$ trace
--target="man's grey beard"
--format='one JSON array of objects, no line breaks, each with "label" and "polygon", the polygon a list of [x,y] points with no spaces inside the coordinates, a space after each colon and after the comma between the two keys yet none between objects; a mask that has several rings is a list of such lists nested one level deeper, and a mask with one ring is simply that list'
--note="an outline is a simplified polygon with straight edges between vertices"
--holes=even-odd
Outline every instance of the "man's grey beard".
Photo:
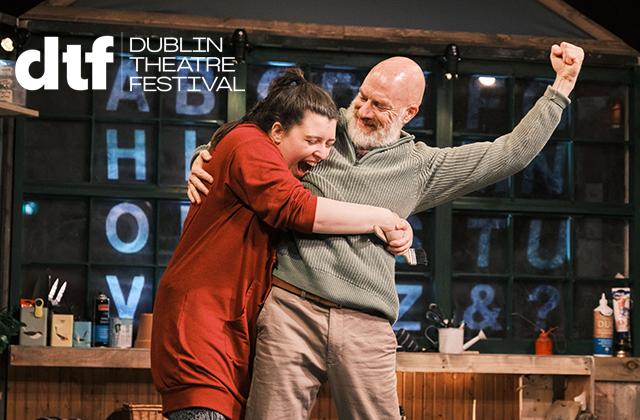
[{"label": "man's grey beard", "polygon": [[353,102],[348,109],[346,114],[347,122],[347,131],[356,149],[367,150],[372,150],[376,148],[387,146],[400,138],[401,130],[403,126],[402,118],[399,116],[387,126],[376,130],[372,132],[365,132],[358,124]]}]

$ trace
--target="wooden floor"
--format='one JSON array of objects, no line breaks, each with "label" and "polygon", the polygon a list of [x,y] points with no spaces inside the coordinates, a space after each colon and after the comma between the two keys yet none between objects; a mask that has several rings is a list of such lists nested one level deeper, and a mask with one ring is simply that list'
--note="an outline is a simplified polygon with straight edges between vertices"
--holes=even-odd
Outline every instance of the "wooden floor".
[{"label": "wooden floor", "polygon": [[[32,367],[16,366],[11,368],[7,398],[7,420],[34,420],[40,417],[55,416],[65,419],[104,420],[124,403],[161,403],[160,398],[154,389],[149,369]],[[477,420],[514,420],[518,418],[518,375],[398,372],[398,387],[399,399],[408,420],[438,419],[447,420],[472,420],[473,400],[476,400]],[[323,387],[311,418],[315,420],[338,420],[329,387]]]}]

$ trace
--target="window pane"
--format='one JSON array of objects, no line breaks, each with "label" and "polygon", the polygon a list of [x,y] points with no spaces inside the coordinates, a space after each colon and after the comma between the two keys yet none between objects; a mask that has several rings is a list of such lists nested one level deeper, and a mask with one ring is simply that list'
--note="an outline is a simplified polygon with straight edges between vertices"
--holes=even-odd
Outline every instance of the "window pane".
[{"label": "window pane", "polygon": [[559,328],[554,332],[565,334],[565,309],[566,295],[564,283],[558,282],[552,282],[516,281],[514,285],[513,304],[514,312],[518,313],[527,319],[527,321],[518,316],[513,316],[513,329],[515,338],[538,338],[541,329],[546,331],[552,328]]},{"label": "window pane", "polygon": [[507,85],[507,78],[476,76],[462,76],[455,82],[454,93],[454,105],[453,128],[455,132],[462,132],[503,134],[508,132]]},{"label": "window pane", "polygon": [[496,215],[492,217],[470,214],[454,214],[452,229],[452,267],[455,272],[480,273],[505,273],[507,269],[508,217]]},{"label": "window pane", "polygon": [[66,261],[86,261],[88,208],[85,200],[79,200],[44,198],[26,196],[23,204],[22,259],[27,260],[34,260],[45,261],[49,260]]},{"label": "window pane", "polygon": [[226,119],[226,103],[227,93],[233,89],[241,89],[243,86],[236,86],[235,72],[225,72],[217,71],[212,61],[208,67],[206,59],[196,60],[189,60],[180,58],[179,60],[166,60],[167,69],[175,69],[175,72],[168,72],[163,75],[168,86],[162,88],[167,90],[163,97],[163,117],[200,119],[213,120]]},{"label": "window pane", "polygon": [[607,305],[612,309],[612,288],[617,287],[626,287],[629,285],[621,282],[577,282],[574,287],[574,301],[573,316],[574,320],[573,337],[579,339],[593,339],[593,311],[598,305],[603,292],[608,301]]},{"label": "window pane", "polygon": [[246,106],[248,111],[259,101],[265,98],[268,92],[269,85],[273,79],[285,71],[286,67],[294,66],[294,63],[281,63],[278,65],[269,65],[251,64],[247,66]]},{"label": "window pane", "polygon": [[576,230],[575,239],[576,243],[575,264],[576,275],[580,277],[604,277],[613,278],[618,274],[629,277],[629,234],[627,221],[623,220],[600,219],[596,218],[577,218],[575,222]]},{"label": "window pane", "polygon": [[29,181],[54,182],[89,182],[89,171],[91,136],[91,124],[87,122],[61,121],[56,121],[40,119],[36,120],[28,119],[26,125],[26,136],[24,169],[25,173],[25,179]]},{"label": "window pane", "polygon": [[159,240],[158,247],[159,251],[158,258],[158,264],[164,265],[168,264],[180,238],[185,219],[189,210],[190,203],[187,201],[182,202],[163,202],[159,203]]},{"label": "window pane", "polygon": [[88,307],[91,308],[93,300],[99,293],[104,293],[110,300],[109,317],[134,318],[134,334],[136,333],[140,315],[144,313],[152,313],[153,307],[154,274],[153,269],[133,267],[94,267],[91,272],[89,282],[89,295]]},{"label": "window pane", "polygon": [[99,182],[138,184],[156,184],[156,163],[157,131],[155,126],[146,124],[130,124],[96,123],[95,128],[95,149],[93,158],[94,166],[93,180]]},{"label": "window pane", "polygon": [[452,290],[453,306],[456,320],[465,322],[465,335],[466,339],[473,337],[482,329],[488,337],[499,338],[506,338],[506,288],[504,283],[499,281],[482,279],[472,280],[466,280],[454,279],[452,283]]},{"label": "window pane", "polygon": [[398,320],[393,326],[394,331],[402,328],[413,333],[420,333],[426,326],[426,312],[429,305],[432,301],[431,288],[428,280],[422,276],[410,275],[405,274],[396,276],[396,288],[400,303],[399,316]]},{"label": "window pane", "polygon": [[433,100],[435,91],[434,80],[435,78],[432,72],[424,72],[426,87],[425,85],[425,90],[418,114],[410,121],[405,125],[404,129],[409,131],[412,129],[418,129],[433,130],[435,129],[434,100]]},{"label": "window pane", "polygon": [[315,68],[311,70],[311,74],[310,81],[320,86],[330,94],[338,107],[339,108],[348,108],[352,101],[356,96],[361,85],[368,71],[360,69]]},{"label": "window pane", "polygon": [[[412,248],[416,249],[416,252],[427,252],[429,249],[428,244],[430,243],[429,230],[430,218],[433,216],[430,210],[407,217],[407,221],[410,223],[413,230],[413,239]],[[396,271],[417,271],[421,272],[430,271],[429,262],[425,265],[422,264],[413,266],[408,264],[403,256],[396,256]]]},{"label": "window pane", "polygon": [[[548,86],[553,85],[553,80],[549,79],[521,79],[517,78],[515,84],[515,102],[514,107],[516,124],[521,121],[524,116],[531,110],[539,98],[543,96]],[[567,136],[568,118],[569,112],[565,108],[560,122],[553,135],[556,136]]]},{"label": "window pane", "polygon": [[[157,79],[159,66],[149,66],[148,70],[143,59],[138,60],[138,69],[135,61],[126,56],[114,55],[114,63],[107,63],[107,90],[94,90],[95,102],[95,111],[97,115],[113,116],[152,118],[158,115],[158,96],[157,87],[150,84],[145,87],[144,82],[146,77],[150,83]],[[145,57],[150,61],[157,58]]]},{"label": "window pane", "polygon": [[170,125],[163,125],[162,132],[159,172],[160,170],[160,183],[164,185],[169,185],[182,186],[186,188],[187,182],[190,172],[190,161],[194,151],[199,146],[208,143],[218,126]]},{"label": "window pane", "polygon": [[54,309],[58,313],[73,314],[76,320],[90,320],[90,309],[85,306],[87,279],[86,270],[84,267],[72,266],[58,266],[26,265],[22,267],[21,280],[21,299],[31,299],[40,298],[47,302],[48,296],[54,282],[58,278],[58,285],[56,288],[54,298],[60,293],[64,283],[67,283],[62,295],[59,305]]},{"label": "window pane", "polygon": [[568,179],[569,165],[569,147],[568,143],[560,142],[552,142],[547,144],[534,160],[522,171],[518,172],[515,176],[515,194],[516,198],[565,200],[569,199],[569,183]]},{"label": "window pane", "polygon": [[[467,196],[476,197],[498,198],[503,197],[508,197],[509,193],[509,177],[488,186],[479,189],[467,194]],[[462,139],[454,138],[454,146],[464,145],[474,143],[480,141],[485,141],[476,138],[470,137],[466,137]]]},{"label": "window pane", "polygon": [[612,147],[578,144],[576,148],[576,190],[575,194],[577,201],[609,203],[628,203],[629,168],[628,159],[628,149],[621,147]]},{"label": "window pane", "polygon": [[126,263],[153,263],[154,259],[155,229],[155,214],[153,205],[150,201],[137,200],[133,201],[95,200],[93,204],[91,222],[91,253],[92,261],[99,262]]},{"label": "window pane", "polygon": [[514,259],[515,269],[517,273],[546,275],[566,275],[569,238],[569,220],[565,218],[544,218],[514,217]]},{"label": "window pane", "polygon": [[627,140],[627,129],[627,89],[626,85],[582,82],[575,85],[574,98],[576,114],[575,129],[575,135],[579,138],[587,138],[599,140]]}]

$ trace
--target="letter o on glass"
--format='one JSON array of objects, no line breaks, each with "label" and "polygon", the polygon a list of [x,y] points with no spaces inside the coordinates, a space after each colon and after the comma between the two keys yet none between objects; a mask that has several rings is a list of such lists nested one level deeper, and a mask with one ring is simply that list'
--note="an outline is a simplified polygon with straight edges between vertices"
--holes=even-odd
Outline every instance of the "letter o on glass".
[{"label": "letter o on glass", "polygon": [[[106,219],[106,232],[107,238],[112,246],[117,250],[123,253],[130,254],[140,251],[147,243],[149,235],[149,224],[146,214],[137,205],[130,203],[122,203],[113,207],[109,212]],[[135,218],[138,226],[138,231],[135,239],[130,242],[123,242],[118,236],[116,227],[118,219],[124,214],[130,214]]]}]

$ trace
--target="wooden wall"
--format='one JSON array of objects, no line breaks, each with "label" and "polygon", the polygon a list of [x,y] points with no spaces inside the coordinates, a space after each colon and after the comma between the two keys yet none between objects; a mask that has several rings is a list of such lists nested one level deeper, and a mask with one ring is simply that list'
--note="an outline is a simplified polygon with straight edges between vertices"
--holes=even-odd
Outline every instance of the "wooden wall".
[{"label": "wooden wall", "polygon": [[595,386],[596,402],[595,413],[598,420],[636,420],[640,419],[640,383],[611,382],[596,382]]},{"label": "wooden wall", "polygon": [[40,417],[55,416],[65,419],[104,420],[124,403],[160,403],[161,399],[154,389],[150,369],[144,369],[32,367],[17,367],[10,368],[7,396],[7,420],[34,420]]},{"label": "wooden wall", "polygon": [[[25,367],[16,366],[10,369],[9,383],[7,397],[7,420],[34,420],[40,417],[55,416],[66,419],[103,420],[124,403],[161,403],[160,398],[153,387],[150,369]],[[407,420],[445,419],[458,420],[472,420],[473,399],[476,399],[477,420],[514,420],[518,418],[517,375],[459,374],[398,372],[398,389],[400,404],[404,407]],[[338,420],[329,387],[323,387],[317,404],[312,413],[312,420]]]}]

